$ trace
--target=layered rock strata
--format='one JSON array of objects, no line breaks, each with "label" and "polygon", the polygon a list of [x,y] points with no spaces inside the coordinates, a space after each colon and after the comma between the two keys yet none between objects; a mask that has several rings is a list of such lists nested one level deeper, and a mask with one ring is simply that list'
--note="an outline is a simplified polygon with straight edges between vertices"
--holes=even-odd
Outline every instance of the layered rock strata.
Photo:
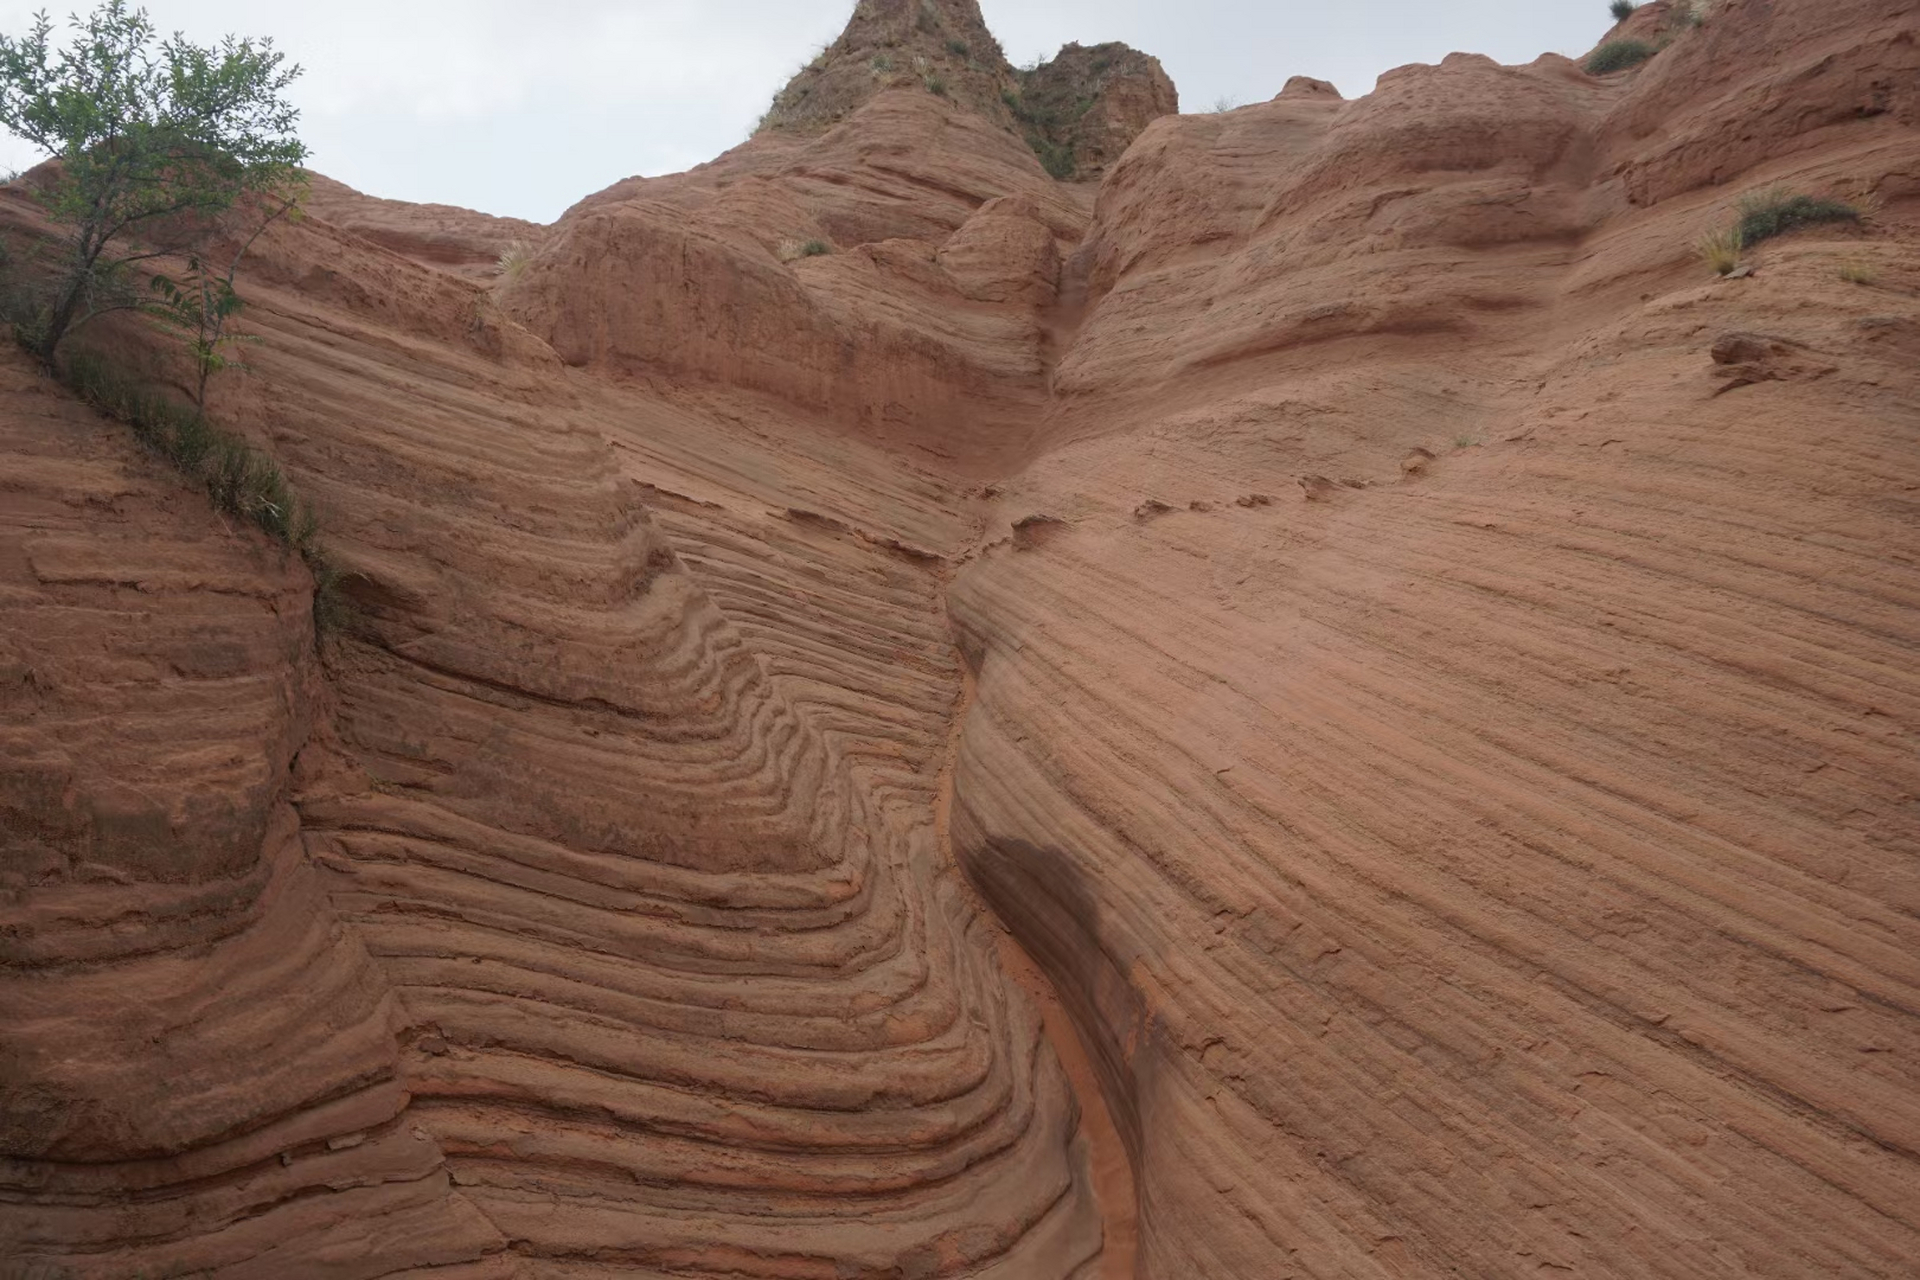
[{"label": "layered rock strata", "polygon": [[[1401,68],[1356,102],[1301,76],[1268,104],[1147,124],[1085,208],[988,98],[885,88],[677,177],[623,182],[569,210],[510,277],[486,268],[509,225],[344,195],[262,238],[247,277],[254,374],[218,385],[216,412],[269,450],[320,509],[356,618],[315,650],[304,574],[18,360],[0,367],[0,1026],[0,1275],[645,1277],[1900,1276],[1920,1252],[1916,606],[1911,491],[1920,407],[1920,54],[1899,4],[1724,3],[1637,71],[1597,81],[1565,58]],[[1710,277],[1690,248],[1746,191],[1776,184],[1859,200],[1871,216],[1754,246],[1743,278]],[[1011,937],[1052,984],[1031,998],[1000,958]],[[850,41],[914,11],[862,4]],[[10,235],[45,233],[22,200],[2,200]]]}]

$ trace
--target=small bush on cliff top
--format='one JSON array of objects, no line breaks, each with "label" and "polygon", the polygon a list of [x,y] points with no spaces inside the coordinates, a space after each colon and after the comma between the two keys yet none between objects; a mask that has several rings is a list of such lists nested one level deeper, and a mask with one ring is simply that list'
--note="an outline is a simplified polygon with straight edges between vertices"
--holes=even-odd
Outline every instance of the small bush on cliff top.
[{"label": "small bush on cliff top", "polygon": [[1613,0],[1608,9],[1616,22],[1623,22],[1634,12],[1637,6],[1632,0]]},{"label": "small bush on cliff top", "polygon": [[1743,242],[1748,245],[1813,224],[1837,221],[1859,221],[1862,213],[1854,206],[1842,201],[1789,193],[1778,187],[1747,194],[1739,202],[1738,232]]},{"label": "small bush on cliff top", "polygon": [[1585,63],[1585,70],[1592,75],[1605,75],[1637,65],[1652,57],[1657,50],[1646,42],[1634,39],[1619,39],[1605,42],[1596,48]]}]

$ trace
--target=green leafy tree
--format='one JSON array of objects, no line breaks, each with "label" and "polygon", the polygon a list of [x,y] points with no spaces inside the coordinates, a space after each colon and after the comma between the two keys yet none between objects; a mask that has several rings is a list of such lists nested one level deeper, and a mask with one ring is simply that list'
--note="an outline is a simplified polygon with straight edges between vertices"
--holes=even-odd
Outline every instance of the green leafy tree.
[{"label": "green leafy tree", "polygon": [[195,405],[204,411],[207,384],[212,375],[226,368],[247,368],[229,352],[229,347],[258,340],[252,336],[233,331],[229,324],[243,310],[243,302],[232,284],[243,256],[272,223],[297,211],[294,201],[283,200],[259,221],[250,235],[238,245],[222,272],[210,262],[211,252],[194,252],[189,256],[183,278],[179,281],[157,274],[151,280],[156,312],[162,323],[184,335],[194,372],[193,398]]},{"label": "green leafy tree", "polygon": [[154,308],[154,291],[139,288],[141,264],[204,244],[217,218],[251,195],[284,201],[301,180],[307,150],[294,133],[298,112],[282,95],[301,72],[267,41],[225,37],[217,46],[199,47],[178,34],[161,41],[143,8],[129,11],[123,0],[106,0],[88,18],[73,17],[74,39],[61,51],[52,49],[52,24],[43,11],[23,38],[0,37],[0,125],[59,159],[38,193],[53,219],[69,230],[61,264],[32,341],[49,364],[64,337],[92,318],[110,311]]}]

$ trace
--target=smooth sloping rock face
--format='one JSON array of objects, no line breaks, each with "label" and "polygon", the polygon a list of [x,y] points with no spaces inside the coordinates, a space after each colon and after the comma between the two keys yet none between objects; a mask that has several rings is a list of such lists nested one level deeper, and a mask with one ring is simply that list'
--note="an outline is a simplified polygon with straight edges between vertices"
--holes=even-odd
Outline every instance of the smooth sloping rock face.
[{"label": "smooth sloping rock face", "polygon": [[521,219],[495,217],[451,206],[414,204],[371,197],[318,173],[307,174],[307,188],[300,203],[306,212],[413,260],[475,279],[489,279],[499,274],[502,255],[530,251],[544,238],[545,228]]},{"label": "smooth sloping rock face", "polygon": [[[510,279],[486,270],[499,221],[343,195],[262,239],[246,275],[253,375],[217,383],[215,412],[268,448],[320,508],[357,620],[314,653],[304,576],[15,359],[0,374],[0,1276],[872,1277],[1627,1276],[1901,1277],[1920,1253],[1917,675],[1913,504],[1920,370],[1920,58],[1900,4],[1725,4],[1639,70],[1597,82],[1557,55],[1514,69],[1469,56],[1397,71],[1353,103],[1302,77],[1268,104],[1150,123],[1084,209],[1003,121],[915,86],[864,96],[831,128],[774,129],[690,175],[623,182],[570,210]],[[1747,279],[1710,278],[1690,250],[1744,190],[1769,184],[1873,198],[1869,225],[1816,228],[1757,247]],[[8,198],[9,235],[41,229]]]},{"label": "smooth sloping rock face", "polygon": [[[1057,445],[1006,491],[1008,521],[1054,521],[1040,544],[1012,536],[960,578],[952,598],[979,676],[957,777],[956,847],[1009,925],[1035,948],[1092,1041],[1138,1166],[1147,1275],[1899,1275],[1920,1253],[1915,998],[1915,587],[1911,503],[1917,382],[1908,291],[1916,280],[1913,98],[1831,125],[1860,89],[1805,70],[1911,58],[1888,11],[1856,6],[1834,25],[1788,7],[1727,10],[1620,89],[1602,89],[1555,58],[1514,70],[1467,57],[1394,73],[1359,103],[1303,92],[1225,115],[1158,122],[1109,178],[1082,258],[1098,300],[1055,376]],[[1679,139],[1772,130],[1777,164],[1739,181],[1879,193],[1879,229],[1814,233],[1760,247],[1754,279],[1716,283],[1687,258],[1696,234],[1729,215],[1724,148],[1678,172]],[[1664,128],[1642,135],[1642,93],[1669,96]],[[1871,289],[1839,278],[1854,258],[1875,263]]]}]

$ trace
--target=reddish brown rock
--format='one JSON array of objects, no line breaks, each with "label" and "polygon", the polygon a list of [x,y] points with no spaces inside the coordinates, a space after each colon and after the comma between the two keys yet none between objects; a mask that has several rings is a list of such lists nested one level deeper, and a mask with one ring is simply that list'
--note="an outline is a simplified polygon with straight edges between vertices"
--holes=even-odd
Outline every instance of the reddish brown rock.
[{"label": "reddish brown rock", "polygon": [[368,196],[318,173],[309,174],[301,205],[306,212],[422,264],[448,270],[472,279],[490,279],[500,275],[503,257],[531,254],[545,237],[545,227],[519,219],[501,218],[445,205],[411,203]]},{"label": "reddish brown rock", "polygon": [[[0,1258],[27,1275],[1181,1278],[1385,1276],[1901,1277],[1920,1250],[1917,765],[1920,622],[1911,529],[1920,163],[1898,4],[1721,6],[1633,75],[1597,81],[1565,58],[1400,68],[1355,102],[1296,79],[1271,103],[1148,123],[1085,206],[991,110],[914,87],[850,95],[843,116],[774,128],[691,174],[623,182],[571,209],[511,278],[486,271],[493,220],[346,196],[264,237],[245,276],[254,373],[217,383],[217,413],[271,453],[318,507],[358,618],[315,650],[303,572],[15,359],[0,375]],[[1772,184],[1877,198],[1865,228],[1812,228],[1753,247],[1753,278],[1712,278],[1691,249],[1746,189]],[[872,29],[923,10],[867,4]],[[9,236],[45,230],[9,198]]]},{"label": "reddish brown rock", "polygon": [[1178,112],[1178,93],[1157,59],[1119,43],[1085,46],[1070,42],[1053,58],[1019,74],[1015,114],[1033,146],[1056,176],[1088,180],[1099,178],[1153,120]]},{"label": "reddish brown rock", "polygon": [[1178,111],[1177,92],[1157,60],[1118,42],[1089,47],[1070,42],[1053,58],[1019,70],[1010,65],[982,17],[976,0],[860,0],[843,34],[817,54],[776,97],[755,133],[810,136],[847,120],[877,96],[890,91],[929,95],[1024,139],[1051,176],[1061,179],[1096,179],[1153,119]]}]

